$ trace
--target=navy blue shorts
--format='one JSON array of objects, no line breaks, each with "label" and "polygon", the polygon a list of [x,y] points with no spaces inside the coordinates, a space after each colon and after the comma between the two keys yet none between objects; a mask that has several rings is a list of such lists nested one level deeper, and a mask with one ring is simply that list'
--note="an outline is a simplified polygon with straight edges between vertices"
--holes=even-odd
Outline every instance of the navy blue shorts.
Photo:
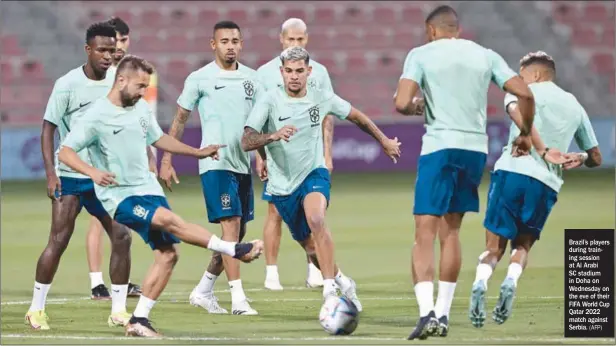
[{"label": "navy blue shorts", "polygon": [[511,240],[515,239],[518,234],[532,234],[538,239],[548,217],[557,199],[557,192],[538,180],[525,175],[499,170],[492,173],[488,197],[488,204],[484,222],[484,227],[491,232]]},{"label": "navy blue shorts", "polygon": [[[94,185],[93,181],[91,179],[64,177],[60,177],[61,187],[61,195],[71,195],[78,196],[80,204],[79,207],[79,212],[83,206],[87,210],[89,214],[100,219],[106,217],[108,214],[100,201],[95,194]],[[55,193],[56,197],[61,197],[57,190]]]},{"label": "navy blue shorts", "polygon": [[323,194],[329,205],[331,183],[330,178],[330,174],[328,170],[324,168],[318,168],[311,172],[291,195],[285,196],[280,196],[272,195],[272,202],[275,206],[284,221],[288,226],[294,240],[300,242],[305,240],[310,236],[311,232],[306,217],[303,206],[304,198],[309,194],[315,192]]},{"label": "navy blue shorts", "polygon": [[147,244],[154,250],[162,246],[175,244],[181,242],[177,237],[165,231],[157,230],[151,228],[152,219],[156,210],[161,207],[171,210],[165,197],[156,195],[146,195],[144,196],[132,196],[125,199],[120,203],[116,210],[114,218],[117,222],[129,227],[140,235],[146,244]]},{"label": "navy blue shorts", "polygon": [[479,205],[478,188],[480,184],[487,157],[484,153],[459,149],[444,149],[419,157],[417,178],[415,188],[414,215],[429,215],[442,216],[449,213],[479,212]]},{"label": "navy blue shorts", "polygon": [[254,196],[252,184],[252,178],[250,174],[241,174],[224,170],[212,170],[201,174],[202,189],[205,200],[209,223],[219,223],[221,219],[237,216],[242,217],[242,222],[246,223],[254,219]]},{"label": "navy blue shorts", "polygon": [[272,195],[268,193],[267,192],[267,182],[269,181],[265,181],[263,186],[263,190],[262,195],[261,197],[263,201],[271,202],[272,200]]}]

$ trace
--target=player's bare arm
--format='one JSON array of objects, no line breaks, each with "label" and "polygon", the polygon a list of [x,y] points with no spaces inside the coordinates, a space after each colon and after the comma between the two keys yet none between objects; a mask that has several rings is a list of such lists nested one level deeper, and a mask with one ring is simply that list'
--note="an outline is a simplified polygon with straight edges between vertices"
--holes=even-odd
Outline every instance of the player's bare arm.
[{"label": "player's bare arm", "polygon": [[77,172],[88,176],[98,185],[102,186],[117,185],[114,179],[115,174],[101,171],[91,166],[82,160],[72,148],[65,146],[63,146],[59,152],[58,156],[58,160]]},{"label": "player's bare arm", "polygon": [[332,172],[333,168],[333,153],[332,155],[333,146],[334,119],[332,115],[327,115],[324,119],[322,124],[323,130],[324,152],[325,159],[326,165],[329,171]]},{"label": "player's bare arm", "polygon": [[[180,182],[171,163],[172,154],[169,152],[165,152],[161,160],[161,164],[159,176],[169,190],[172,191],[171,179],[173,178],[176,184]],[[169,136],[179,140],[182,138],[186,122],[187,122],[191,112],[178,105],[176,113],[169,132]]]},{"label": "player's bare arm", "polygon": [[375,123],[365,114],[353,107],[351,107],[351,111],[346,119],[352,122],[365,132],[369,134],[381,144],[386,154],[396,163],[401,154],[400,143],[397,138],[391,139],[384,135]]},{"label": "player's bare arm", "polygon": [[415,81],[408,79],[403,78],[399,82],[397,90],[394,99],[396,110],[400,113],[404,115],[422,115],[424,106],[424,100],[420,98],[415,97],[419,89],[419,85]]},{"label": "player's bare arm", "polygon": [[155,148],[174,154],[189,156],[192,156],[200,159],[210,157],[213,159],[218,160],[218,150],[222,148],[226,147],[226,145],[210,145],[200,149],[187,145],[181,142],[172,136],[166,134],[152,144]]},{"label": "player's bare arm", "polygon": [[147,153],[150,170],[152,172],[156,174],[158,174],[157,170],[157,166],[156,159],[150,147],[148,146],[146,146],[146,153]]},{"label": "player's bare arm", "polygon": [[55,172],[54,156],[54,135],[57,127],[58,126],[44,119],[41,134],[41,147],[43,158],[45,171],[48,185],[47,186],[47,194],[49,198],[56,199],[55,194],[56,189],[61,194],[61,183]]},{"label": "player's bare arm", "polygon": [[269,144],[276,141],[283,140],[288,142],[291,136],[296,132],[297,132],[297,128],[291,125],[286,125],[274,133],[260,133],[254,129],[250,127],[245,127],[241,142],[242,150],[246,151],[246,152],[255,150],[260,149]]},{"label": "player's bare arm", "polygon": [[534,97],[531,91],[521,77],[516,76],[506,81],[503,87],[504,90],[512,94],[518,98],[517,107],[519,111],[522,122],[522,126],[520,128],[521,136],[529,136],[531,131],[532,126],[534,119],[534,112],[535,106]]}]

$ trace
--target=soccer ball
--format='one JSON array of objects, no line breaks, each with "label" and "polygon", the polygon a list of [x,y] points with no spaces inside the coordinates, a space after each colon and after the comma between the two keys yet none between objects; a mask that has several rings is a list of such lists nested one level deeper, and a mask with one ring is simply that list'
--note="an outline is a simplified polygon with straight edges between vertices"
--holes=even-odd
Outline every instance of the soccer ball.
[{"label": "soccer ball", "polygon": [[321,326],[328,334],[335,335],[349,335],[354,332],[357,327],[359,320],[359,313],[354,303],[345,297],[329,296],[326,299],[320,311],[319,318]]}]

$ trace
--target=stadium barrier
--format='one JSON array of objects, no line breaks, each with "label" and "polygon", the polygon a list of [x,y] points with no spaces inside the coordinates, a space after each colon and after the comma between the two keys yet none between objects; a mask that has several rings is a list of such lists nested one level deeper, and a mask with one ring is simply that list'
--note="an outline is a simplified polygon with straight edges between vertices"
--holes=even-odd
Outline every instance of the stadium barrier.
[{"label": "stadium barrier", "polygon": [[[389,158],[384,155],[379,145],[369,136],[355,126],[342,123],[335,128],[333,155],[335,172],[372,172],[415,171],[420,151],[421,138],[425,131],[422,123],[416,122],[412,123],[394,123],[380,124],[381,129],[390,137],[397,136],[402,143],[403,154],[397,165],[393,164]],[[1,143],[2,147],[1,174],[3,180],[30,180],[41,179],[45,177],[40,146],[40,127],[28,128],[6,128],[2,129]],[[616,164],[616,126],[614,118],[591,118],[603,156],[603,168],[613,168]],[[488,123],[489,145],[489,153],[487,164],[490,169],[501,153],[508,139],[509,123],[490,119]],[[173,162],[178,175],[196,175],[198,171],[198,161],[189,157],[174,156]],[[186,128],[182,141],[194,146],[200,146],[201,130],[197,128]],[[574,142],[569,150],[579,150]]]}]

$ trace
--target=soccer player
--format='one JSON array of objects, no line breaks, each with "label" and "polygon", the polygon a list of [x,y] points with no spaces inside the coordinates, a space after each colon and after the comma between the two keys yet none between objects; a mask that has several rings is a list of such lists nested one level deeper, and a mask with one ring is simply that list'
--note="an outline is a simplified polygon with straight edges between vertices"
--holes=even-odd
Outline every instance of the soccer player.
[{"label": "soccer player", "polygon": [[[539,51],[525,55],[520,61],[520,75],[529,86],[535,96],[536,104],[536,119],[534,127],[544,143],[536,145],[530,156],[512,157],[510,144],[505,147],[501,156],[495,164],[488,196],[488,203],[484,224],[486,231],[486,249],[480,256],[472,289],[469,317],[474,327],[482,327],[486,317],[485,296],[488,281],[495,267],[504,255],[508,242],[511,242],[511,256],[507,274],[500,288],[500,294],[491,318],[498,324],[504,323],[511,314],[518,280],[527,262],[528,254],[535,241],[539,239],[541,232],[554,205],[563,183],[563,169],[575,168],[583,163],[590,167],[598,167],[602,159],[595,134],[585,110],[575,97],[555,84],[556,66],[553,58],[544,52]],[[549,151],[565,152],[573,139],[585,153],[565,155],[570,159],[563,166],[546,161]],[[504,101],[505,110],[515,120],[520,117],[519,100],[514,95],[506,94]],[[514,122],[510,130],[510,142],[518,135],[519,131]]]},{"label": "soccer player", "polygon": [[[115,48],[115,30],[106,23],[96,23],[87,28],[85,50],[88,58],[85,64],[70,71],[56,81],[45,112],[41,137],[43,156],[48,185],[47,190],[48,197],[52,199],[52,223],[48,244],[38,260],[32,303],[25,317],[26,323],[35,329],[50,330],[45,309],[46,298],[63,253],[67,246],[73,233],[76,219],[83,207],[93,216],[100,220],[111,240],[110,274],[112,285],[112,313],[107,321],[110,326],[125,325],[131,316],[126,313],[126,298],[130,265],[130,249],[131,241],[130,230],[112,220],[95,194],[93,182],[90,177],[60,163],[54,164],[54,132],[58,130],[61,142],[65,141],[77,121],[95,100],[104,96],[110,89],[113,83],[113,76],[107,73]],[[79,157],[86,162],[90,159],[87,150],[79,151]]]},{"label": "soccer player", "polygon": [[[104,283],[103,276],[101,271],[102,255],[102,235],[103,227],[96,217],[91,217],[89,228],[86,237],[86,249],[91,287],[91,298],[95,300],[106,300],[111,298],[108,290]],[[116,49],[113,55],[112,65],[107,72],[113,80],[119,63],[126,53],[130,44],[129,29],[128,25],[120,18],[114,17],[107,22],[116,30]],[[141,294],[141,290],[139,286],[129,281],[129,285],[127,295],[130,297],[137,297]],[[156,163],[155,158],[149,149],[147,149],[151,170],[156,173]]]},{"label": "soccer player", "polygon": [[[254,206],[252,180],[249,154],[242,151],[240,144],[244,124],[257,98],[261,93],[256,71],[238,62],[242,47],[242,35],[238,25],[230,21],[223,21],[215,24],[211,44],[215,57],[214,61],[187,76],[183,90],[177,101],[177,112],[168,135],[181,140],[186,121],[194,108],[198,107],[202,130],[202,146],[217,143],[227,145],[227,149],[220,153],[220,161],[207,158],[199,160],[199,170],[209,223],[221,224],[223,240],[240,241],[245,237],[247,223],[254,219]],[[215,253],[201,279],[189,296],[190,304],[204,309],[213,314],[224,314],[229,313],[219,305],[213,291],[214,285],[218,277],[224,269],[227,276],[232,298],[232,315],[258,315],[257,311],[250,306],[242,286],[240,275],[240,262],[230,257]],[[165,153],[162,158],[160,176],[170,190],[172,178],[178,181],[171,163],[171,153]]]},{"label": "soccer player", "polygon": [[307,81],[312,70],[308,53],[304,48],[297,46],[283,50],[280,58],[282,63],[280,70],[284,81],[284,88],[273,88],[260,100],[252,111],[245,126],[241,144],[244,151],[259,150],[261,155],[267,159],[268,177],[267,191],[272,197],[272,202],[289,228],[293,237],[311,257],[313,262],[321,271],[324,278],[323,297],[336,294],[336,283],[342,292],[362,311],[362,306],[357,296],[355,283],[351,278],[344,276],[335,264],[333,240],[325,222],[325,216],[330,194],[330,175],[325,165],[322,135],[322,124],[324,115],[331,114],[341,119],[347,119],[372,136],[381,144],[386,154],[395,162],[400,154],[398,138],[388,139],[368,117],[329,90],[307,88]]},{"label": "soccer player", "polygon": [[[420,319],[408,339],[423,338],[436,334],[446,336],[449,326],[449,313],[461,265],[461,251],[459,233],[464,213],[479,211],[478,189],[487,157],[488,141],[486,130],[487,91],[491,81],[503,89],[517,96],[522,117],[522,132],[515,142],[521,150],[529,149],[531,144],[530,133],[534,112],[534,102],[533,95],[521,78],[509,67],[500,55],[471,41],[459,38],[458,15],[450,6],[439,6],[428,15],[425,26],[429,43],[411,50],[406,59],[395,97],[396,110],[405,115],[415,115],[425,113],[426,133],[423,137],[414,195],[415,237],[411,263],[415,294],[419,307]],[[438,236],[440,243],[440,259],[438,296],[435,304],[433,298],[434,257],[434,240]],[[418,100],[415,96],[420,88],[425,98]]]},{"label": "soccer player", "polygon": [[[283,290],[279,277],[277,261],[281,238],[282,220],[271,200],[271,196],[267,192],[267,169],[264,159],[256,154],[256,166],[259,177],[265,182],[262,199],[268,202],[268,210],[264,227],[263,238],[265,244],[266,278],[264,284],[265,288],[272,290]],[[303,20],[296,18],[290,18],[281,25],[280,41],[284,50],[290,47],[298,46],[305,48],[308,42],[308,36],[307,27]],[[283,80],[280,71],[282,65],[279,55],[260,67],[257,71],[261,85],[267,90],[278,88],[283,88]],[[311,59],[312,72],[307,81],[309,87],[333,91],[332,84],[326,67]],[[323,120],[323,143],[326,166],[331,173],[333,168],[332,151],[334,120],[332,116],[328,115]],[[311,261],[310,257],[307,253],[308,270],[306,282],[306,287],[323,287],[323,278],[321,273]]]},{"label": "soccer player", "polygon": [[[157,148],[172,153],[200,158],[211,157],[215,160],[219,158],[219,150],[226,145],[210,145],[200,149],[191,147],[162,132],[147,102],[142,100],[154,69],[148,62],[136,56],[125,56],[119,65],[113,87],[107,96],[96,101],[64,142],[59,153],[59,160],[76,171],[91,177],[95,184],[96,192],[109,215],[113,215],[115,220],[135,230],[154,251],[154,262],[145,277],[142,294],[126,329],[127,336],[155,337],[160,335],[152,327],[149,320],[149,313],[168,282],[178,258],[176,244],[182,241],[248,262],[258,257],[263,249],[263,241],[257,240],[250,243],[229,242],[220,239],[199,225],[188,223],[171,211],[161,186],[149,169],[147,154],[142,149],[147,145],[153,145]],[[93,166],[85,162],[76,153],[85,148],[89,148]]]}]

